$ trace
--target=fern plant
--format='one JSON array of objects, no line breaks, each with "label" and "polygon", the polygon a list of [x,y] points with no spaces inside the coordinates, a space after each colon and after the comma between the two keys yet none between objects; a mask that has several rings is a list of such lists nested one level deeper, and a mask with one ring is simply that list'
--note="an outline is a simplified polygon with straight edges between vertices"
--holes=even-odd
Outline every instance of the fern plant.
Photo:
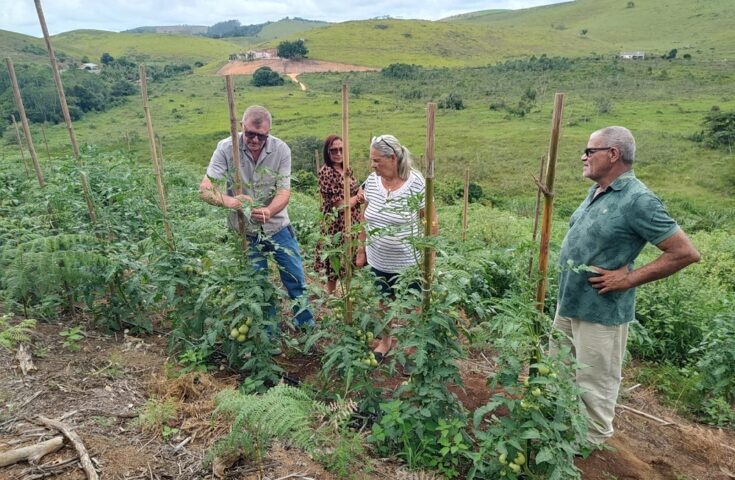
[{"label": "fern plant", "polygon": [[245,395],[233,390],[222,391],[217,396],[215,414],[231,420],[232,426],[230,434],[215,445],[208,455],[209,462],[216,456],[228,456],[235,453],[255,461],[260,465],[264,451],[273,440],[278,439],[315,456],[324,457],[328,452],[336,450],[334,446],[339,443],[340,431],[358,407],[351,401],[339,401],[329,405],[314,399],[303,390],[285,385],[277,385],[263,394],[257,395]]},{"label": "fern plant", "polygon": [[16,345],[30,341],[30,335],[36,326],[36,320],[30,319],[24,319],[19,323],[15,325],[11,325],[10,321],[12,320],[14,314],[4,314],[0,316],[0,347],[10,350],[14,349]]},{"label": "fern plant", "polygon": [[3,248],[0,252],[0,268],[3,272],[0,282],[5,294],[6,300],[23,305],[25,316],[28,316],[28,307],[42,298],[56,295],[65,296],[69,307],[73,306],[75,290],[87,296],[90,290],[96,289],[101,283],[101,267],[107,264],[107,259],[95,250],[98,245],[96,237],[90,235],[74,234],[60,234],[58,235],[34,239]]}]

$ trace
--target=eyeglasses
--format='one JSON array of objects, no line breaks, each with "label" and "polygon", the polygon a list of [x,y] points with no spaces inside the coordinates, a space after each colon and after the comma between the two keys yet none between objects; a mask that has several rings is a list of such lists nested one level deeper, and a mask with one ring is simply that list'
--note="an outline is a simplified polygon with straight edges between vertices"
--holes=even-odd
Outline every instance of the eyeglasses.
[{"label": "eyeglasses", "polygon": [[264,134],[246,130],[243,132],[246,138],[251,139],[251,140],[257,137],[260,142],[263,143],[267,140],[268,136],[268,134]]},{"label": "eyeglasses", "polygon": [[372,144],[376,144],[381,142],[388,146],[395,156],[398,158],[398,154],[396,150],[384,139],[382,135],[378,137],[373,137],[372,141],[371,142]]},{"label": "eyeglasses", "polygon": [[589,157],[593,154],[599,151],[605,151],[611,149],[615,147],[596,147],[594,148],[585,148],[583,151],[583,155],[587,157]]},{"label": "eyeglasses", "polygon": [[328,150],[330,154],[342,154],[343,152],[343,148],[341,147],[333,147]]}]

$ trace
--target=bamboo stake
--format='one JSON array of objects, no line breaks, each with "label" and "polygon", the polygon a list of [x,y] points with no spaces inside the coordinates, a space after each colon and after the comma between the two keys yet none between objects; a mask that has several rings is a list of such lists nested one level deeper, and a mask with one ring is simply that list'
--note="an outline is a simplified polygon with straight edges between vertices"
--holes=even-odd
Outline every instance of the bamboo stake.
[{"label": "bamboo stake", "polygon": [[40,167],[36,151],[33,143],[29,125],[24,106],[19,86],[12,61],[10,57],[6,58],[6,62],[12,86],[16,106],[18,110],[27,144],[28,149],[31,157],[33,167],[38,181],[41,188],[45,187],[45,182]]},{"label": "bamboo stake", "polygon": [[[43,33],[52,69],[53,76],[62,111],[67,128],[74,156],[82,165],[80,154],[67,103],[56,57],[51,42],[40,0],[34,0],[39,20]],[[93,224],[97,224],[97,219],[90,193],[88,182],[86,175],[82,174],[80,177],[83,193],[88,210],[88,213]]]},{"label": "bamboo stake", "polygon": [[343,185],[344,215],[344,231],[343,236],[345,248],[343,264],[345,265],[344,285],[347,292],[345,307],[345,315],[344,320],[346,324],[351,325],[353,317],[353,308],[352,299],[349,294],[352,277],[353,247],[352,242],[352,226],[351,217],[352,211],[350,203],[351,192],[350,177],[347,172],[350,166],[349,149],[349,104],[348,85],[343,82],[342,89],[342,131],[344,180]]},{"label": "bamboo stake", "polygon": [[[432,227],[434,216],[434,161],[435,129],[436,103],[427,103],[427,128],[425,154],[426,164],[426,175],[425,212],[424,216],[425,222],[425,236],[428,237],[432,236]],[[427,246],[424,250],[424,311],[427,311],[430,306],[434,253],[432,246]]]},{"label": "bamboo stake", "polygon": [[[230,129],[232,141],[233,157],[233,162],[235,169],[234,185],[233,186],[235,195],[242,195],[241,159],[240,152],[237,117],[234,96],[234,87],[232,77],[226,74],[225,79],[228,100],[228,104],[230,123]],[[245,219],[243,209],[237,209],[238,229],[241,238],[241,242],[243,252],[247,252],[248,246],[247,238],[245,232]]]},{"label": "bamboo stake", "polygon": [[165,188],[163,181],[161,164],[158,157],[148,97],[146,72],[144,64],[140,64],[139,69],[143,106],[151,155],[151,161],[159,198],[159,204],[163,217],[164,229],[170,250],[175,250],[175,243],[171,227],[168,218],[167,204]]},{"label": "bamboo stake", "polygon": [[[540,159],[540,168],[539,177],[536,181],[538,186],[537,190],[532,237],[532,243],[536,244],[538,229],[539,218],[542,190],[541,185],[544,181],[545,167],[545,157],[541,156]],[[533,255],[531,255],[529,259],[528,272],[529,279],[531,278],[533,266]]]},{"label": "bamboo stake", "polygon": [[[315,168],[317,179],[318,182],[319,174],[321,169],[320,160],[319,150],[315,148],[314,154],[315,152]],[[318,197],[319,203],[319,209],[321,213],[323,207],[322,200],[321,191],[319,188],[317,193]]]},{"label": "bamboo stake", "polygon": [[158,152],[159,166],[161,173],[161,175],[165,177],[165,162],[163,153],[162,142],[160,136],[156,133],[155,138],[157,144]]},{"label": "bamboo stake", "polygon": [[20,133],[16,120],[14,115],[11,115],[12,122],[16,135],[16,137],[19,148],[22,161],[26,175],[27,177],[29,174],[29,169],[26,161],[25,156],[22,139]]},{"label": "bamboo stake", "polygon": [[465,170],[464,192],[463,201],[462,231],[462,242],[466,241],[467,232],[468,226],[468,214],[469,192],[469,186],[470,170],[468,166]]},{"label": "bamboo stake", "polygon": [[[49,162],[51,161],[51,157],[47,139],[45,131],[46,123],[48,123],[44,120],[43,124],[41,124],[41,130],[42,136],[47,154],[47,158]],[[48,166],[48,164],[45,165]]]},{"label": "bamboo stake", "polygon": [[[533,328],[536,338],[541,334],[541,316],[544,310],[544,303],[546,292],[546,278],[548,267],[548,258],[552,219],[553,193],[558,145],[561,127],[564,97],[564,93],[555,93],[555,99],[550,142],[549,147],[545,179],[543,186],[544,199],[539,258],[538,267],[538,279],[536,295],[536,307],[539,313],[534,322]],[[541,355],[539,344],[532,355],[531,363],[538,363]],[[532,368],[531,374],[536,375],[536,369]]]}]

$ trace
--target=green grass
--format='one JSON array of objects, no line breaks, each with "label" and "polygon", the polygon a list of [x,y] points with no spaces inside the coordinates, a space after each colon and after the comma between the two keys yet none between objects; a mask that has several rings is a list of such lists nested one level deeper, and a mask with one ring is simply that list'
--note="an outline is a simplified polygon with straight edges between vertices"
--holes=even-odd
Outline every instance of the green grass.
[{"label": "green grass", "polygon": [[[464,97],[467,108],[460,111],[439,110],[436,121],[437,178],[443,182],[459,182],[467,165],[472,177],[497,204],[523,214],[532,214],[535,189],[531,175],[537,175],[539,158],[547,153],[554,91],[564,91],[566,96],[557,167],[556,209],[560,216],[567,217],[585,195],[589,183],[581,177],[580,152],[591,132],[606,125],[623,124],[632,129],[638,140],[637,175],[664,198],[675,214],[702,215],[709,211],[721,212],[732,224],[735,201],[732,195],[735,178],[732,153],[707,149],[687,138],[702,129],[701,121],[715,104],[725,111],[735,109],[735,98],[723,93],[733,65],[698,61],[676,61],[616,62],[590,59],[577,61],[572,68],[548,72],[502,71],[497,68],[445,69],[426,71],[414,80],[391,80],[378,73],[301,75],[300,79],[310,88],[304,93],[289,81],[283,87],[255,88],[249,85],[250,77],[236,77],[237,112],[254,103],[262,104],[274,113],[273,134],[291,142],[301,137],[322,137],[341,130],[340,87],[346,78],[350,85],[350,159],[359,177],[363,178],[369,173],[368,144],[370,136],[393,132],[418,158],[425,151],[425,102],[439,99],[450,90]],[[217,141],[230,133],[223,78],[196,74],[149,86],[154,127],[162,139],[166,164],[205,166]],[[140,98],[132,97],[126,105],[109,112],[89,114],[75,126],[81,143],[97,144],[100,148],[127,149],[126,136],[132,140],[132,149],[147,163],[149,152]],[[501,99],[512,105],[529,86],[538,92],[536,106],[525,118],[507,117],[506,112],[489,110],[488,104]],[[57,148],[68,142],[63,124],[49,128],[49,139]],[[604,91],[611,104],[611,113],[598,113],[594,102]],[[424,89],[424,98],[405,99],[402,94],[415,88]],[[669,80],[654,79],[663,68],[669,72]]]},{"label": "green grass", "polygon": [[228,59],[229,54],[238,50],[234,45],[226,41],[195,36],[142,33],[120,33],[92,30],[78,30],[54,36],[52,40],[55,49],[59,49],[78,57],[87,56],[94,61],[98,60],[104,52],[110,53],[114,57],[126,56],[141,61],[164,61],[184,63],[219,61]]}]

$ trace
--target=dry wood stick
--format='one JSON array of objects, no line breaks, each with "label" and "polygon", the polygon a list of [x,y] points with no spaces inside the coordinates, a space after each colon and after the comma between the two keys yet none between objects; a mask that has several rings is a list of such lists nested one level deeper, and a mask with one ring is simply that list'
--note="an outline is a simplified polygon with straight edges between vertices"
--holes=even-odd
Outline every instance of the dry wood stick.
[{"label": "dry wood stick", "polygon": [[42,416],[37,416],[37,422],[44,425],[55,429],[61,432],[72,444],[75,448],[79,456],[80,462],[89,480],[97,480],[98,476],[87,452],[86,448],[77,433],[72,430],[65,424],[59,421],[47,418]]},{"label": "dry wood stick", "polygon": [[45,121],[40,125],[42,136],[47,154],[47,158],[49,162],[51,161],[51,157],[47,139],[45,130],[46,128],[46,121]]},{"label": "dry wood stick", "polygon": [[[320,156],[319,151],[320,150],[316,149],[314,150],[315,156],[315,170],[317,178],[317,182],[318,181],[320,169],[321,169],[320,160]],[[322,210],[322,206],[323,208],[322,201],[321,191],[319,187],[318,192],[319,193],[317,193],[319,201],[319,205],[320,213]]]},{"label": "dry wood stick", "polygon": [[468,214],[469,192],[469,186],[470,170],[468,166],[465,170],[464,192],[463,199],[463,204],[462,227],[462,242],[466,241],[467,232],[468,226]]},{"label": "dry wood stick", "polygon": [[141,92],[149,142],[152,166],[159,198],[159,204],[163,217],[164,228],[170,251],[174,250],[175,246],[173,234],[168,219],[167,202],[165,188],[162,177],[162,171],[161,164],[158,157],[148,97],[146,71],[144,65],[140,63],[139,68],[141,87]]},{"label": "dry wood stick", "polygon": [[22,161],[26,175],[29,175],[29,169],[25,157],[22,139],[20,133],[16,120],[14,115],[11,115],[12,122],[16,135],[16,137],[20,152]]},{"label": "dry wood stick", "polygon": [[[538,181],[538,185],[536,198],[534,218],[532,238],[534,245],[537,239],[539,217],[541,201],[541,196],[543,191],[541,187],[544,180],[545,166],[545,157],[541,156],[540,159],[540,169]],[[533,265],[533,255],[531,255],[529,259],[528,274],[529,278],[531,277]]]},{"label": "dry wood stick", "polygon": [[[560,136],[564,99],[564,93],[556,93],[555,98],[551,132],[544,186],[544,201],[538,267],[538,278],[536,296],[536,308],[540,314],[534,319],[533,330],[537,340],[541,330],[541,316],[544,310],[548,264],[549,245],[551,236],[553,195],[559,136]],[[532,364],[539,362],[541,355],[541,347],[539,343],[534,350],[531,359]],[[530,372],[533,377],[537,374],[535,366]]]},{"label": "dry wood stick", "polygon": [[158,149],[159,168],[161,173],[161,175],[165,177],[165,162],[163,153],[162,142],[161,137],[157,134],[156,133],[155,137]]},{"label": "dry wood stick", "polygon": [[0,452],[0,467],[11,465],[26,460],[34,464],[38,462],[42,457],[48,454],[59,450],[63,445],[63,437],[59,436],[37,444],[3,452]]},{"label": "dry wood stick", "polygon": [[342,98],[342,132],[343,154],[343,163],[344,179],[343,183],[344,219],[344,231],[343,236],[345,249],[343,264],[345,268],[344,282],[347,290],[344,320],[346,324],[351,325],[353,316],[353,309],[352,298],[349,293],[352,277],[353,249],[352,238],[352,224],[351,220],[352,210],[350,203],[351,193],[350,177],[348,171],[350,167],[349,146],[349,98],[348,85],[344,83],[341,90]]},{"label": "dry wood stick", "polygon": [[[425,211],[424,215],[425,225],[425,236],[429,238],[433,234],[432,229],[435,215],[434,208],[434,163],[435,159],[434,155],[435,135],[435,120],[437,104],[431,102],[427,104],[427,127],[425,153],[426,165],[426,174]],[[431,290],[433,271],[434,250],[430,245],[424,248],[424,283],[423,287],[424,291],[424,311],[428,311],[431,300]]]},{"label": "dry wood stick", "polygon": [[6,62],[12,86],[16,107],[18,111],[26,140],[28,149],[31,157],[32,163],[39,184],[42,189],[45,185],[44,177],[41,171],[36,151],[33,142],[28,121],[25,110],[19,86],[12,61],[9,57],[6,58]]},{"label": "dry wood stick", "polygon": [[[43,33],[52,69],[53,76],[62,111],[67,128],[74,156],[81,164],[80,154],[74,130],[67,103],[56,57],[50,41],[50,37],[41,5],[40,0],[34,0],[35,5],[39,20]],[[82,174],[80,178],[83,193],[90,218],[93,224],[97,224],[97,219],[90,193],[89,185],[86,175]]]},{"label": "dry wood stick", "polygon": [[[226,75],[225,80],[227,93],[230,124],[230,129],[232,144],[233,161],[235,172],[233,186],[235,195],[242,195],[241,163],[239,141],[237,116],[236,111],[234,95],[234,85],[231,75]],[[245,219],[243,209],[237,209],[238,228],[241,238],[241,242],[243,252],[247,252],[248,248],[248,243],[245,231]]]}]

